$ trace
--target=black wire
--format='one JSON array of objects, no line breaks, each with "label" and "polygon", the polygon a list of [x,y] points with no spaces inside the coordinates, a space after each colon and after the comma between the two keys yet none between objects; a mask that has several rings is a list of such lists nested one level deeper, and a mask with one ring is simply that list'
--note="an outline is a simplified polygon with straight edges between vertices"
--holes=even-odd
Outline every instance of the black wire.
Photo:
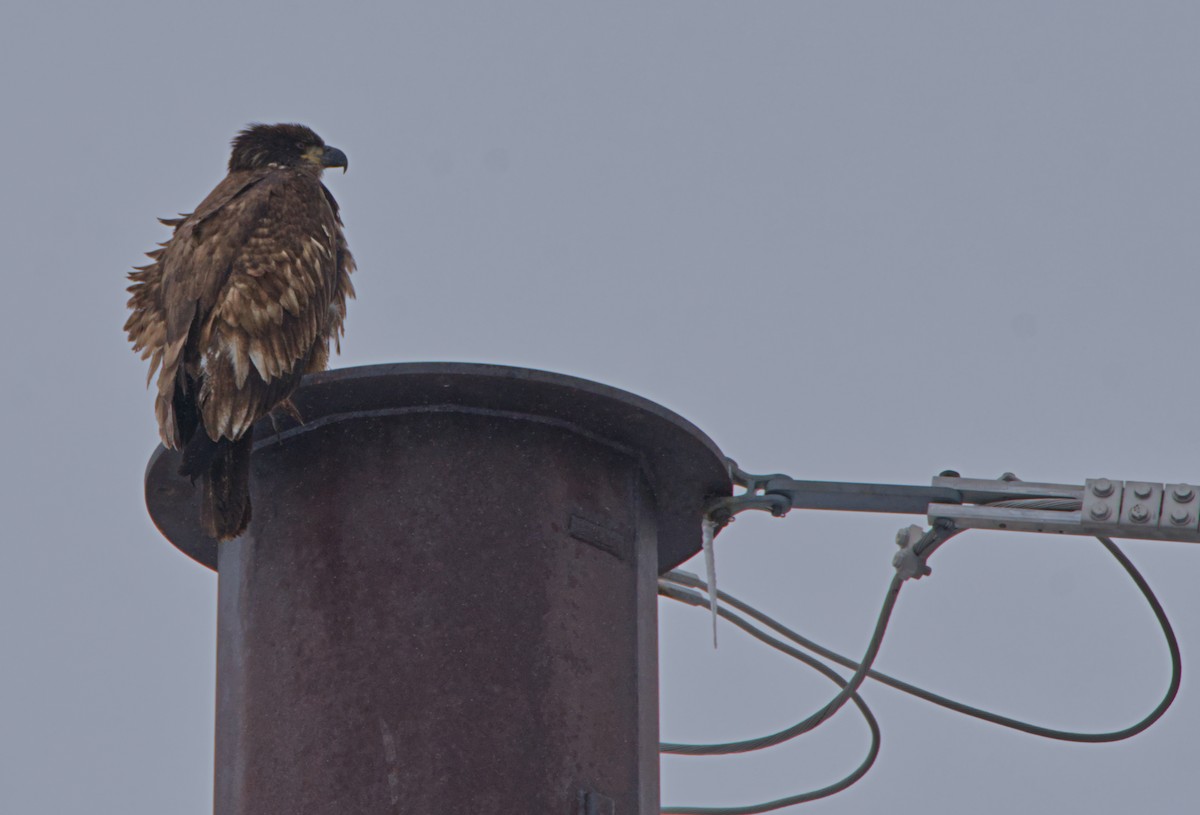
[{"label": "black wire", "polygon": [[790,727],[769,735],[741,741],[710,744],[696,744],[660,743],[660,753],[684,755],[715,755],[748,752],[776,745],[808,732],[832,717],[857,690],[865,680],[878,653],[897,598],[905,579],[897,575],[892,579],[879,614],[874,632],[861,662],[840,692],[829,702],[807,718]]},{"label": "black wire", "polygon": [[[768,746],[800,734],[791,732],[818,718],[809,729],[826,720],[845,700],[833,706],[847,692],[866,717],[872,733],[872,743],[868,756],[856,770],[838,782],[818,790],[751,805],[735,807],[674,807],[661,809],[663,815],[752,815],[810,801],[840,792],[858,781],[872,766],[878,754],[880,738],[877,722],[857,693],[857,688],[866,676],[905,692],[957,712],[1037,736],[1066,741],[1096,743],[1123,740],[1144,731],[1160,718],[1174,701],[1181,683],[1182,667],[1179,645],[1166,613],[1144,577],[1110,538],[1098,536],[1098,540],[1121,565],[1147,600],[1165,636],[1172,663],[1171,679],[1164,697],[1152,712],[1135,724],[1122,730],[1099,733],[1080,733],[1056,730],[1023,722],[950,700],[871,669],[898,591],[896,579],[890,589],[870,646],[861,663],[857,663],[806,638],[724,592],[717,592],[718,598],[798,644],[856,671],[850,681],[842,680],[830,668],[776,640],[725,608],[719,608],[718,613],[755,637],[816,668],[842,686],[843,690],[830,704],[798,725],[762,739],[719,745],[665,745],[661,747],[703,749],[735,747],[755,742],[766,742],[761,746]],[[710,608],[708,599],[660,584],[660,593],[673,599]],[[676,584],[706,590],[708,585],[691,574],[672,571],[663,577]]]},{"label": "black wire", "polygon": [[[735,807],[666,807],[661,809],[662,815],[752,815],[791,805],[813,801],[836,794],[851,786],[866,774],[873,765],[880,751],[881,733],[877,720],[861,696],[854,692],[848,697],[859,709],[870,730],[871,742],[867,755],[855,770],[840,780],[820,789],[758,804]],[[850,684],[832,669],[815,658],[767,634],[726,608],[718,608],[718,614],[757,639],[813,668],[844,689]],[[671,587],[659,587],[662,595],[681,602],[711,608],[708,599],[697,595],[674,594]]]},{"label": "black wire", "polygon": [[[1080,743],[1103,743],[1123,740],[1143,732],[1157,721],[1173,703],[1181,683],[1182,667],[1180,650],[1175,633],[1162,606],[1142,574],[1109,537],[1096,537],[1125,570],[1146,599],[1164,634],[1171,660],[1171,678],[1166,692],[1159,704],[1145,717],[1136,723],[1120,730],[1096,733],[1085,733],[1052,729],[1010,718],[949,699],[874,670],[866,671],[869,677],[889,686],[947,709],[1018,731],[1045,738]],[[774,630],[793,642],[825,658],[851,669],[859,669],[859,663],[808,639],[734,597],[719,591],[717,598]],[[670,572],[663,576],[680,584],[704,589],[706,584],[693,576],[679,572]]]}]

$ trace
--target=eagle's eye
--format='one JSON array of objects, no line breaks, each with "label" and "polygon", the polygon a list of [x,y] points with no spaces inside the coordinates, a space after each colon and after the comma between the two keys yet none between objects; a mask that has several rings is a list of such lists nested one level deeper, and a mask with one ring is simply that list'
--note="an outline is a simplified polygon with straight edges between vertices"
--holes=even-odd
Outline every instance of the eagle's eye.
[{"label": "eagle's eye", "polygon": [[323,145],[307,143],[298,143],[297,146],[303,159],[318,165],[322,164],[323,157],[325,149]]}]

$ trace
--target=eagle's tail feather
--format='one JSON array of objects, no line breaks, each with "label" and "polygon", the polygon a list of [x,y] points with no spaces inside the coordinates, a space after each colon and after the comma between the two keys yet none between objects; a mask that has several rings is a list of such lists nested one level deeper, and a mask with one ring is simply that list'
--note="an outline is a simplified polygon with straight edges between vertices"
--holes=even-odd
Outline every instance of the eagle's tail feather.
[{"label": "eagle's tail feather", "polygon": [[207,534],[220,541],[232,540],[244,532],[251,518],[251,506],[249,490],[250,461],[253,444],[253,432],[249,429],[243,437],[235,441],[222,439],[214,444],[207,470],[203,475],[203,491],[201,511],[201,522]]},{"label": "eagle's tail feather", "polygon": [[180,475],[187,477],[194,483],[199,478],[209,472],[213,460],[222,444],[228,444],[228,440],[214,441],[202,430],[194,435],[183,445],[181,461],[178,471]]}]

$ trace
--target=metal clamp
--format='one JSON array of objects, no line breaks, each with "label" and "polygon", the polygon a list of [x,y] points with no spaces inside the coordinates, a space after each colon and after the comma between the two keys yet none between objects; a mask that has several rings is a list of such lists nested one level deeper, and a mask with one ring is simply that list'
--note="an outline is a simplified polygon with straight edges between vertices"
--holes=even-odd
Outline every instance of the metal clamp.
[{"label": "metal clamp", "polygon": [[1121,481],[1105,478],[1087,479],[1083,486],[1013,482],[1003,486],[991,481],[953,478],[935,478],[933,484],[960,489],[969,505],[954,506],[931,503],[928,509],[929,520],[945,519],[962,528],[989,529],[1188,542],[1200,542],[1200,488],[1186,484],[1166,484],[1138,481]]},{"label": "metal clamp", "polygon": [[787,495],[778,493],[768,493],[767,488],[774,481],[791,479],[784,474],[755,475],[740,469],[733,459],[727,458],[726,462],[733,484],[744,489],[742,493],[729,497],[723,497],[712,500],[705,508],[705,516],[714,522],[719,530],[731,521],[736,514],[748,510],[757,510],[766,511],[776,517],[783,517],[793,506]]}]

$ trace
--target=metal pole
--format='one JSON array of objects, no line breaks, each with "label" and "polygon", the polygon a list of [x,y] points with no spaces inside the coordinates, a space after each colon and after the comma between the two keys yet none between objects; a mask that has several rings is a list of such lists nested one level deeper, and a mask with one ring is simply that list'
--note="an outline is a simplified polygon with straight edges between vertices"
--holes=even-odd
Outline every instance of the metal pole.
[{"label": "metal pole", "polygon": [[[269,423],[259,428],[252,477],[254,517],[247,535],[219,549],[218,672],[215,809],[217,815],[529,812],[651,814],[658,811],[656,576],[698,550],[704,502],[731,491],[723,456],[708,439],[678,416],[629,394],[571,378],[492,366],[408,364],[333,372],[313,377],[296,399],[306,424],[273,434]],[[147,475],[147,500],[157,524],[182,550],[211,566],[215,547],[199,537],[189,485],[173,475],[173,455],[160,450]]]}]

